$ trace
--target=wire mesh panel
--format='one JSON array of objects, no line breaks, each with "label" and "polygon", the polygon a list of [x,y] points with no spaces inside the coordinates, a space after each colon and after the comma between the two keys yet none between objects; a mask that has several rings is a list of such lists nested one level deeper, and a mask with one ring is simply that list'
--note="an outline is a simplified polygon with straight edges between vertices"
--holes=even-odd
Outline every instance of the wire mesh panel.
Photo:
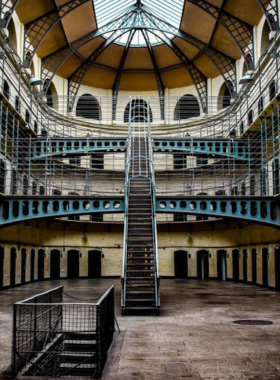
[{"label": "wire mesh panel", "polygon": [[114,289],[113,285],[96,303],[63,303],[63,286],[14,304],[14,317],[12,363],[12,369],[13,375],[19,374],[32,377],[37,376],[54,378],[78,376],[92,378],[98,378],[102,376],[102,371],[105,365],[107,357],[107,352],[113,340],[114,330]]}]

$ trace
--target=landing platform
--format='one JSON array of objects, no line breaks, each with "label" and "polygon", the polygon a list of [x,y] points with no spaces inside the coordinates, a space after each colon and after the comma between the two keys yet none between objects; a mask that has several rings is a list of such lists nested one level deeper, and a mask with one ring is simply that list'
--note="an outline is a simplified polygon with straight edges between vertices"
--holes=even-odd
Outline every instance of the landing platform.
[{"label": "landing platform", "polygon": [[[196,380],[280,380],[280,294],[260,288],[240,283],[211,281],[181,280],[161,280],[161,317],[121,317],[120,302],[121,281],[116,279],[86,280],[47,281],[0,292],[0,380],[6,379],[4,373],[10,361],[12,326],[12,303],[56,286],[63,285],[67,293],[86,300],[98,297],[112,284],[116,285],[116,314],[121,330],[121,335],[116,331],[115,337],[104,372],[103,380],[177,380],[181,379]],[[273,324],[261,326],[233,324],[237,320],[263,320],[273,322]]]}]

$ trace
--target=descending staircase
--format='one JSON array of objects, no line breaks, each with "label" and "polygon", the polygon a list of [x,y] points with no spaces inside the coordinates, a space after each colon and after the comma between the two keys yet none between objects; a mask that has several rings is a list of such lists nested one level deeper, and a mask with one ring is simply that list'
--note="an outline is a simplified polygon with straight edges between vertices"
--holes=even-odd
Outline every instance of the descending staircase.
[{"label": "descending staircase", "polygon": [[156,223],[154,209],[154,189],[152,185],[153,177],[153,172],[151,163],[152,155],[150,134],[144,129],[133,127],[130,130],[128,151],[127,169],[126,218],[124,236],[124,262],[122,282],[123,282],[122,307],[122,315],[159,315],[159,283],[157,265],[157,254]]}]

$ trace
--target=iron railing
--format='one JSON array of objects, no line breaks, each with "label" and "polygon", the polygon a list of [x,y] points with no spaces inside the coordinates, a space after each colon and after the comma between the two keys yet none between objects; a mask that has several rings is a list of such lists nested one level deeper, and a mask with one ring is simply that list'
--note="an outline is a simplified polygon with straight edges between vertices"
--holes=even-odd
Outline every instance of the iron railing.
[{"label": "iron railing", "polygon": [[115,319],[114,312],[114,285],[95,303],[78,302],[74,303],[63,302],[63,287],[59,287],[14,304],[13,323],[12,376],[21,375],[31,377],[36,376],[53,378],[79,376],[86,376],[90,378],[98,378],[102,376],[102,372],[106,362],[109,348],[113,340]]}]

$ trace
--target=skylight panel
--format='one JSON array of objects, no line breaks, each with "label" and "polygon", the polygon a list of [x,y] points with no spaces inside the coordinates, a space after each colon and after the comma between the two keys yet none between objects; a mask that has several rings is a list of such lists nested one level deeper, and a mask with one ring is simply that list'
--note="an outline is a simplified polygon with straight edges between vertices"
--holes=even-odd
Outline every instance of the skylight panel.
[{"label": "skylight panel", "polygon": [[[169,24],[179,30],[185,0],[141,0],[142,8],[145,12],[156,17],[155,22],[158,23],[158,18]],[[135,10],[137,2],[136,0],[93,0],[98,29],[118,18],[126,15]],[[138,28],[132,41],[131,46],[145,46],[146,42],[140,29]],[[150,44],[155,45],[162,44],[162,40],[157,37],[153,33],[149,33]],[[128,39],[129,33],[123,33],[121,37],[117,38],[114,42],[120,44],[125,45]]]}]

